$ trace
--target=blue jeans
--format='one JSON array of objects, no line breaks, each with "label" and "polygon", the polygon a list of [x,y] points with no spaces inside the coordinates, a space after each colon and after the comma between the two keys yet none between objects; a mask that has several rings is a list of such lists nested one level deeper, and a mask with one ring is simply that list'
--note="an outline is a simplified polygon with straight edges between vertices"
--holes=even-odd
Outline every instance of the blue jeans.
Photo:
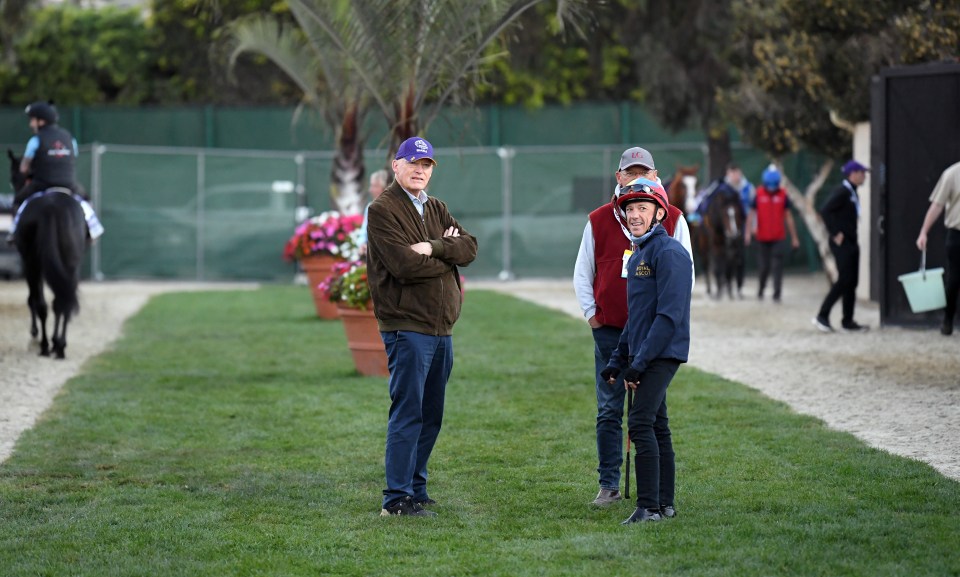
[{"label": "blue jeans", "polygon": [[597,408],[596,428],[599,482],[601,488],[615,490],[619,490],[620,474],[623,458],[622,420],[624,408],[625,391],[622,377],[618,378],[614,385],[610,385],[600,377],[600,373],[607,365],[613,352],[617,346],[622,331],[608,325],[592,330],[595,343],[595,368]]},{"label": "blue jeans", "polygon": [[420,500],[427,499],[427,463],[440,431],[443,413],[446,383],[452,371],[453,357],[452,337],[427,335],[408,331],[380,332],[387,355],[390,375],[389,388],[391,403],[387,430],[385,464],[387,488],[383,492],[383,506],[386,507],[407,496]]}]

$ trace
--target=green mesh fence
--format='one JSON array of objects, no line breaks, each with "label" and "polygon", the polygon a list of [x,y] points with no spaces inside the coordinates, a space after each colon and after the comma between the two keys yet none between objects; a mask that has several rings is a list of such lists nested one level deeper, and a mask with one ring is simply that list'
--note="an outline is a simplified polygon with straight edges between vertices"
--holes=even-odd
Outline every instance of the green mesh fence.
[{"label": "green mesh fence", "polygon": [[[204,280],[250,280],[288,282],[296,274],[296,265],[281,260],[283,246],[307,209],[314,214],[334,208],[329,195],[332,153],[319,153],[98,145],[83,148],[78,174],[91,192],[107,232],[92,249],[89,270],[93,277],[110,279],[137,278]],[[622,147],[530,147],[502,148],[449,148],[437,150],[438,165],[428,191],[445,202],[466,230],[478,238],[480,249],[476,261],[463,272],[471,278],[518,277],[570,277],[589,212],[609,200]],[[703,148],[695,143],[648,144],[666,181],[676,165],[705,165]],[[756,181],[766,162],[762,154],[745,148],[734,151],[749,177]],[[383,149],[364,153],[369,173],[385,161]],[[809,266],[813,254],[796,250],[787,263],[792,266]],[[752,253],[748,254],[748,268],[753,268]]]},{"label": "green mesh fence", "polygon": [[93,156],[99,175],[94,186],[95,199],[106,233],[95,246],[95,274],[104,278],[155,278],[217,280],[276,280],[290,276],[293,266],[280,260],[281,251],[295,224],[295,208],[303,202],[298,196],[302,172],[294,155],[185,149],[143,149],[103,146]]}]

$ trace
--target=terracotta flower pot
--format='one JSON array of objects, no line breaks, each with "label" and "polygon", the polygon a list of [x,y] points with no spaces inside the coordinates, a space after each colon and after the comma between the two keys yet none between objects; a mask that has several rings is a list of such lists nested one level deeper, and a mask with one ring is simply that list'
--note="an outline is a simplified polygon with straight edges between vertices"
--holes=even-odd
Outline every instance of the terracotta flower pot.
[{"label": "terracotta flower pot", "polygon": [[343,260],[329,255],[312,255],[300,259],[301,266],[306,274],[314,301],[318,317],[325,319],[337,319],[339,315],[337,305],[333,303],[319,290],[318,285],[324,281],[331,273],[333,266]]},{"label": "terracotta flower pot", "polygon": [[356,369],[362,374],[368,376],[389,376],[387,357],[384,346],[373,311],[350,308],[341,306],[339,312]]}]

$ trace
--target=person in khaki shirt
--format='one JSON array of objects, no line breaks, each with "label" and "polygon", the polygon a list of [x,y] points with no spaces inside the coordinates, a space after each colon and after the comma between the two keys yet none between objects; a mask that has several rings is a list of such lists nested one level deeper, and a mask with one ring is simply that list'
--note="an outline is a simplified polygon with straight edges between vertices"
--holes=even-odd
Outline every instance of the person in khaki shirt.
[{"label": "person in khaki shirt", "polygon": [[916,244],[921,251],[925,250],[927,245],[927,234],[940,215],[944,213],[944,223],[947,230],[946,243],[947,264],[946,269],[946,305],[940,331],[945,337],[952,334],[957,305],[960,294],[960,161],[944,170],[929,199],[931,203],[923,222]]}]

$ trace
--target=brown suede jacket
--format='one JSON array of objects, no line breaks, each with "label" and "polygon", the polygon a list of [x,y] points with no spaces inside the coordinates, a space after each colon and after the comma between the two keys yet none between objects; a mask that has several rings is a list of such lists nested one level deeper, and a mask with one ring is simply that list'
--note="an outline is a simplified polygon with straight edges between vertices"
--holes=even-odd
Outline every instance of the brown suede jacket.
[{"label": "brown suede jacket", "polygon": [[[468,265],[476,258],[477,242],[450,214],[445,204],[433,196],[425,203],[423,219],[406,193],[395,180],[368,208],[368,276],[375,313],[381,331],[408,331],[441,336],[450,335],[461,310],[462,296],[458,267]],[[432,244],[432,256],[421,255],[410,248],[413,244],[426,241]],[[444,237],[443,232],[452,226],[459,230],[459,237]]]}]

